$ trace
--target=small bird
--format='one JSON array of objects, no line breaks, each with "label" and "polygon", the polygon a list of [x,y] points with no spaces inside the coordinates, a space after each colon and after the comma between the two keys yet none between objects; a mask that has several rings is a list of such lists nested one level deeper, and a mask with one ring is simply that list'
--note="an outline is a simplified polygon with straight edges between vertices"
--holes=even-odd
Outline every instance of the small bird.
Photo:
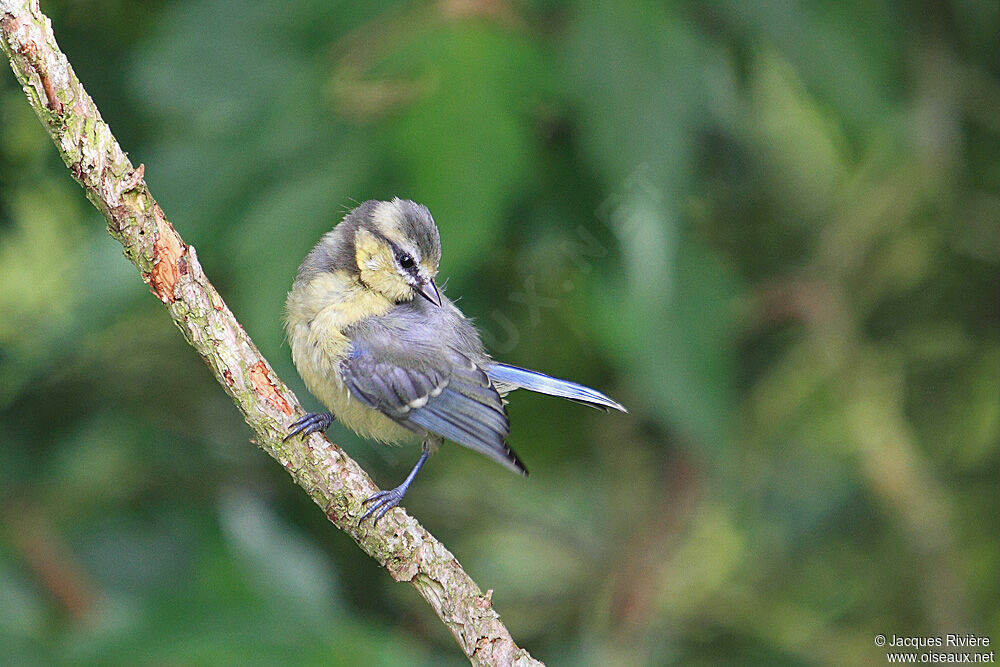
[{"label": "small bird", "polygon": [[474,326],[434,283],[442,256],[439,231],[427,207],[397,197],[391,201],[367,201],[359,205],[319,241],[302,262],[286,302],[286,332],[294,362],[307,387],[331,412],[309,413],[294,422],[286,438],[326,430],[335,419],[360,435],[389,444],[422,441],[422,453],[406,479],[394,489],[377,492],[364,502],[369,506],[358,522],[372,516],[376,522],[399,503],[428,457],[447,439],[481,453],[527,477],[527,469],[505,441],[510,431],[504,396],[518,387],[568,399],[604,410],[628,411],[620,404],[592,388],[491,360]]}]

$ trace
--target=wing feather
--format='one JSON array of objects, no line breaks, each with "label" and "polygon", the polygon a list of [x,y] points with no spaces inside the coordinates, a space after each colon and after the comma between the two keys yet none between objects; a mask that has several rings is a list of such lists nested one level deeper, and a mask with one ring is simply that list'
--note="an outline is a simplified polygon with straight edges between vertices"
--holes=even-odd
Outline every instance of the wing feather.
[{"label": "wing feather", "polygon": [[381,412],[413,432],[423,430],[443,437],[492,458],[510,469],[527,475],[524,465],[507,444],[509,424],[502,399],[487,374],[470,357],[446,348],[441,353],[425,349],[411,359],[377,360],[361,334],[352,338],[352,353],[340,363],[341,375],[349,391],[364,404]]}]

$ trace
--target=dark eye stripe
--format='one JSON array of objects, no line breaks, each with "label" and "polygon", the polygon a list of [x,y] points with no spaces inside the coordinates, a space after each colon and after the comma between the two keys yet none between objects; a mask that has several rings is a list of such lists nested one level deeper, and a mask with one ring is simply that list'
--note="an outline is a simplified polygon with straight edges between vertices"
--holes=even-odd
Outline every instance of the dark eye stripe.
[{"label": "dark eye stripe", "polygon": [[392,249],[396,262],[405,270],[410,273],[415,273],[416,266],[416,262],[412,255],[402,249],[392,241],[382,234],[376,233],[375,235],[386,243]]}]

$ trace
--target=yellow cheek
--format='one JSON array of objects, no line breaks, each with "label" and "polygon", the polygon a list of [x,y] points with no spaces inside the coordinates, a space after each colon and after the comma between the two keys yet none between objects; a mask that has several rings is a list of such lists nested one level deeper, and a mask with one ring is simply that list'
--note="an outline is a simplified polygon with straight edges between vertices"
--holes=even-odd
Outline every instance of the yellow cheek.
[{"label": "yellow cheek", "polygon": [[361,275],[362,279],[369,287],[395,302],[407,301],[413,298],[413,289],[394,272],[379,268],[366,273],[363,269]]},{"label": "yellow cheek", "polygon": [[405,301],[413,298],[414,294],[412,289],[401,276],[397,273],[391,248],[366,230],[362,229],[357,231],[356,238],[356,260],[362,281],[369,287],[395,302]]}]

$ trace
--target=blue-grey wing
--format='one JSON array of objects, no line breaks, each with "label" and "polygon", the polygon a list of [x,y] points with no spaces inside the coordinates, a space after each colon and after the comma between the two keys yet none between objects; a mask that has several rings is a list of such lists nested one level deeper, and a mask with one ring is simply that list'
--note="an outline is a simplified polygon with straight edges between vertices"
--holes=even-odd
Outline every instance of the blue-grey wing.
[{"label": "blue-grey wing", "polygon": [[450,348],[412,347],[410,356],[402,354],[400,340],[390,351],[391,341],[368,327],[353,331],[351,353],[340,363],[342,378],[351,394],[364,404],[381,412],[409,430],[419,433],[425,431],[438,435],[481,453],[522,474],[527,474],[525,467],[506,443],[510,425],[501,398],[483,369],[467,356]]}]

